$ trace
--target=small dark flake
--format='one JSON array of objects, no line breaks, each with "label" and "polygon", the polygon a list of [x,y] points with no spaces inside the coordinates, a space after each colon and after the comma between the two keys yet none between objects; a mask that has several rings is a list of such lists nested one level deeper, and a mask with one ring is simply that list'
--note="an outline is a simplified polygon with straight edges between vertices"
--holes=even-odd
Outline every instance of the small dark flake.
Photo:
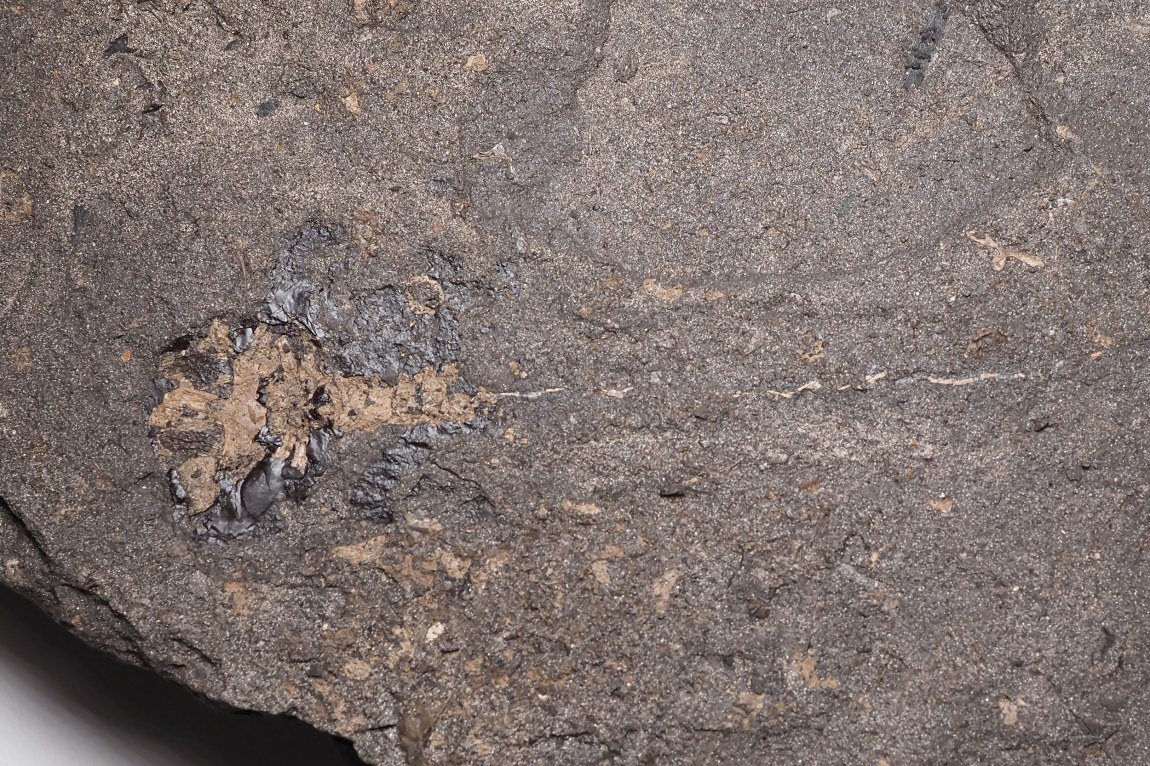
[{"label": "small dark flake", "polygon": [[128,34],[123,34],[111,42],[104,50],[104,55],[109,56],[117,54],[126,54],[131,55],[137,53],[137,49],[130,47],[128,43]]},{"label": "small dark flake", "polygon": [[921,32],[918,39],[905,49],[906,61],[906,67],[903,79],[903,86],[909,89],[917,87],[924,81],[926,67],[933,57],[937,46],[943,35],[949,14],[949,6],[944,2],[938,2],[927,25]]}]

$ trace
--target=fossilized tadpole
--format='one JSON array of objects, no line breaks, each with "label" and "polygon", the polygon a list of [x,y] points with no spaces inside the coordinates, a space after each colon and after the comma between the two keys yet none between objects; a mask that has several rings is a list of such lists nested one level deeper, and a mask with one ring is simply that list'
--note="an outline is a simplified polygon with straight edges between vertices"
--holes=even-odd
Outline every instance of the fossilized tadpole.
[{"label": "fossilized tadpole", "polygon": [[202,338],[179,343],[162,356],[149,419],[160,455],[175,461],[173,484],[179,486],[191,514],[206,512],[221,496],[222,481],[241,481],[262,464],[299,476],[324,452],[320,444],[334,433],[356,430],[376,430],[387,425],[472,423],[483,406],[496,401],[493,395],[481,388],[472,394],[462,388],[458,365],[429,366],[411,375],[400,373],[392,385],[367,377],[342,374],[329,363],[320,344],[312,338],[278,333],[261,324],[234,334],[225,322],[216,320]]}]

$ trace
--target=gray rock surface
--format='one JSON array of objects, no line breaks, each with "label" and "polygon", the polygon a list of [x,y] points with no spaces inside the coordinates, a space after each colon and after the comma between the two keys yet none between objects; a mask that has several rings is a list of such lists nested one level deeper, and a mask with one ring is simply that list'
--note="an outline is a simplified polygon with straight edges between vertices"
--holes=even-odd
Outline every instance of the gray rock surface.
[{"label": "gray rock surface", "polygon": [[0,10],[0,575],[90,641],[236,707],[290,714],[350,739],[375,764],[1077,764],[1150,762],[1147,526],[1150,323],[1150,7],[1138,0],[804,3],[583,2],[12,0]]}]

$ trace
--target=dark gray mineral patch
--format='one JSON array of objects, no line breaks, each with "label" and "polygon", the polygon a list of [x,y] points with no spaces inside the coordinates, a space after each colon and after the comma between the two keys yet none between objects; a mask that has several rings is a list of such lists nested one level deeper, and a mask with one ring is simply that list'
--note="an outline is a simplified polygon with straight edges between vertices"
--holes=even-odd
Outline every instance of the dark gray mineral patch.
[{"label": "dark gray mineral patch", "polygon": [[349,739],[371,764],[1067,764],[1150,764],[1150,571],[1147,562],[1150,251],[1150,17],[1139,3],[916,0],[910,3],[583,2],[462,5],[444,1],[265,2],[9,3],[0,20],[0,576],[91,642],[236,708],[288,714]]},{"label": "dark gray mineral patch", "polygon": [[940,1],[931,12],[928,24],[923,28],[917,40],[906,48],[906,70],[902,81],[907,88],[916,87],[922,84],[927,68],[944,33],[949,13],[949,4]]}]

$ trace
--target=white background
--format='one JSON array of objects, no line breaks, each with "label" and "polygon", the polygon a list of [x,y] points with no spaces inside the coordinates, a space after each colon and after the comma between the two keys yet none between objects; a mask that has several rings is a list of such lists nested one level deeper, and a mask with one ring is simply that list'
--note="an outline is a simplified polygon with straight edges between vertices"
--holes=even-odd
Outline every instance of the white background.
[{"label": "white background", "polygon": [[359,763],[346,747],[295,720],[224,712],[201,702],[184,689],[137,668],[129,667],[88,648],[28,603],[0,587],[0,766],[260,766],[269,765],[346,766]]}]

